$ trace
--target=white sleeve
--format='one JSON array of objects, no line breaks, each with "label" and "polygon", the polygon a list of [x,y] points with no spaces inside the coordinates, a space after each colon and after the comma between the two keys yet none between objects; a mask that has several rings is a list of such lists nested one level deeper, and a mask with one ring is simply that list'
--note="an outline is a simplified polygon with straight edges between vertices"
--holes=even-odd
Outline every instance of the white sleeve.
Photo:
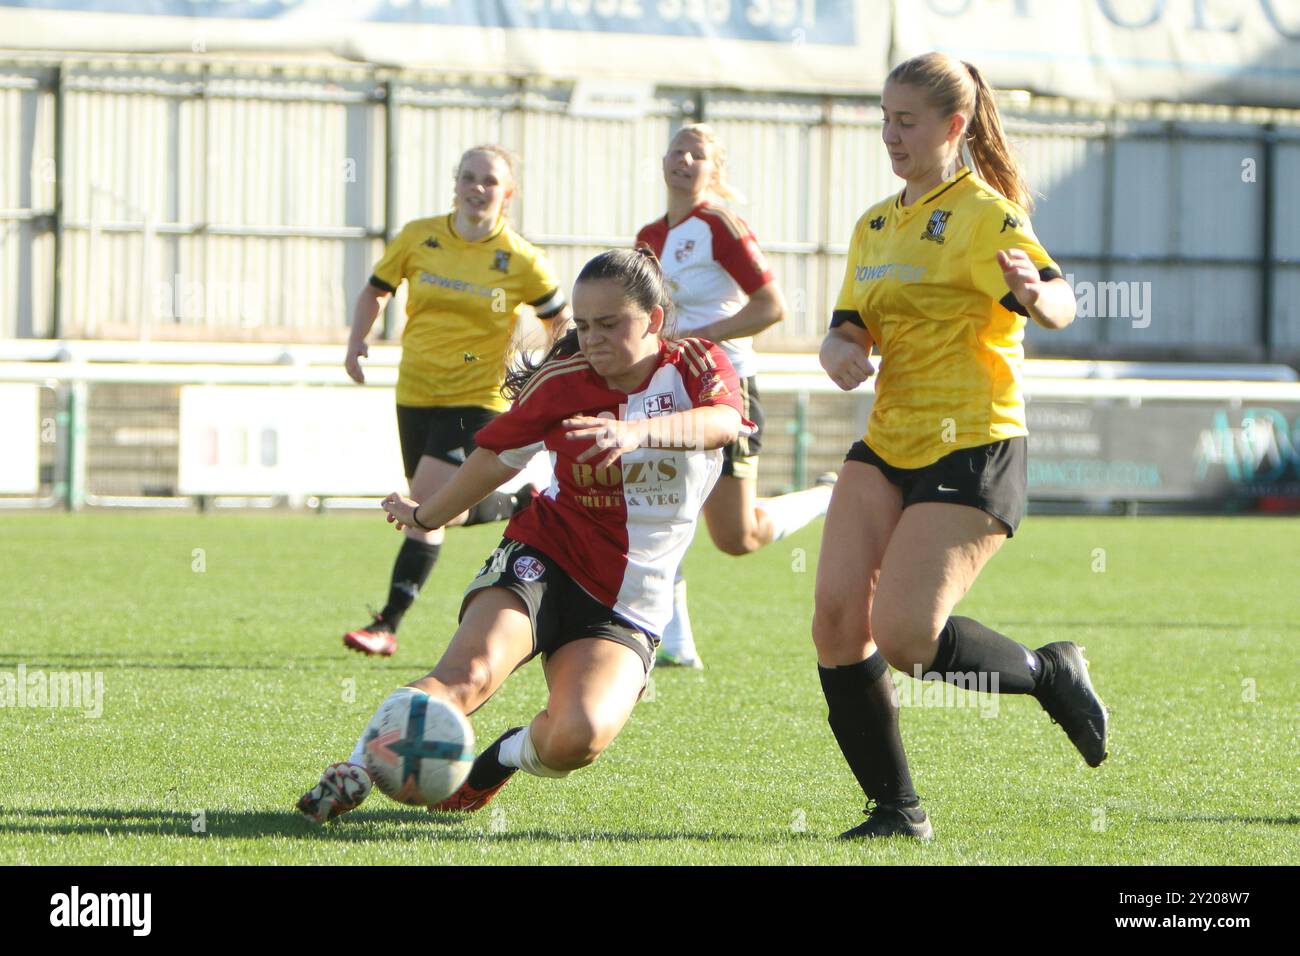
[{"label": "white sleeve", "polygon": [[520,448],[504,450],[496,453],[500,461],[508,467],[518,470],[526,467],[536,454],[544,450],[544,441],[539,441]]}]

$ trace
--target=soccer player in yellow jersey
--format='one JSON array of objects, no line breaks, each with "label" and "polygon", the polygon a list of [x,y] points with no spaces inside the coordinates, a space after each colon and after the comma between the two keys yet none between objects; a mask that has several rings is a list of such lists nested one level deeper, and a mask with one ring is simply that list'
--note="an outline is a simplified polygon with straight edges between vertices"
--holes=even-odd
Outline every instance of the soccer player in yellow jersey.
[{"label": "soccer player in yellow jersey", "polygon": [[[516,187],[512,157],[501,146],[474,146],[462,156],[456,175],[453,212],[408,223],[389,244],[356,304],[345,366],[351,378],[365,384],[359,359],[369,354],[364,341],[387,299],[402,281],[408,282],[407,314],[396,394],[398,423],[404,466],[412,497],[421,501],[439,491],[474,449],[474,434],[508,406],[499,391],[507,368],[507,353],[521,308],[529,304],[554,332],[567,324],[569,307],[543,255],[509,226],[504,210]],[[368,654],[392,655],[397,646],[394,634],[437,560],[444,528],[405,527],[405,539],[394,564],[388,601],[370,624],[344,635],[344,645]],[[517,505],[515,497],[499,491],[448,524],[469,524],[508,518]]]},{"label": "soccer player in yellow jersey", "polygon": [[[912,783],[900,735],[892,666],[918,678],[937,679],[987,692],[1033,695],[1093,767],[1106,757],[1107,716],[1076,645],[1063,641],[1032,650],[972,619],[950,615],[985,564],[1015,531],[1026,506],[1025,415],[1020,376],[1026,318],[1052,330],[1066,327],[1076,314],[1073,293],[1029,226],[1029,192],[1008,147],[992,94],[976,67],[934,52],[903,62],[891,70],[882,94],[883,142],[905,189],[867,210],[855,228],[843,284],[821,352],[821,363],[837,386],[850,391],[871,376],[870,351],[878,348],[881,362],[867,435],[850,449],[834,490],[822,539],[812,628],[831,729],[868,802],[868,820],[842,835],[847,838],[903,835],[928,840],[933,830]],[[963,160],[962,144],[969,146],[971,166]]]}]

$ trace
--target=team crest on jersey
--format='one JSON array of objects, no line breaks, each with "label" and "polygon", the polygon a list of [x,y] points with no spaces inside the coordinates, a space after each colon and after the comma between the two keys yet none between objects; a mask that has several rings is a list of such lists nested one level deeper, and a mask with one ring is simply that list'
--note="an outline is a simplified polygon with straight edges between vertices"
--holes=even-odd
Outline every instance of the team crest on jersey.
[{"label": "team crest on jersey", "polygon": [[516,559],[513,566],[514,576],[521,581],[526,582],[535,581],[542,577],[546,569],[544,564],[532,556],[525,555]]},{"label": "team crest on jersey", "polygon": [[495,252],[495,256],[492,268],[493,270],[508,273],[511,254],[510,252],[500,250]]},{"label": "team crest on jersey", "polygon": [[644,397],[646,417],[650,417],[674,413],[674,397],[672,393],[663,393]]},{"label": "team crest on jersey", "polygon": [[675,260],[679,263],[683,262],[692,254],[695,244],[695,240],[691,239],[683,239],[679,241],[674,253]]},{"label": "team crest on jersey", "polygon": [[700,398],[705,399],[729,394],[727,387],[715,371],[708,370],[700,378]]},{"label": "team crest on jersey", "polygon": [[422,244],[422,245],[431,249],[438,249],[442,247],[436,237],[428,237]]},{"label": "team crest on jersey", "polygon": [[1004,218],[1000,232],[1005,232],[1007,228],[1018,229],[1022,224],[1021,220],[1017,217],[1011,214],[1007,214]]},{"label": "team crest on jersey", "polygon": [[883,229],[886,220],[884,216],[879,216],[869,220],[869,226],[872,230],[879,231]]},{"label": "team crest on jersey", "polygon": [[942,245],[944,241],[944,234],[947,223],[951,215],[951,211],[936,210],[932,215],[927,223],[925,233],[921,236],[921,240],[931,240]]}]

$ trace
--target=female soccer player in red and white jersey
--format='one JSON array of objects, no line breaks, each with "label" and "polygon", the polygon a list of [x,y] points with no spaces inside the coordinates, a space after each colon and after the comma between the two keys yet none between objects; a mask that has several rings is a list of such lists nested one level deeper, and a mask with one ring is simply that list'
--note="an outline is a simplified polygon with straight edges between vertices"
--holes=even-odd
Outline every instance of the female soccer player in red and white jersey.
[{"label": "female soccer player in red and white jersey", "polygon": [[[453,212],[409,222],[389,244],[356,304],[345,366],[354,382],[365,384],[360,359],[369,353],[364,341],[387,299],[404,280],[408,285],[407,316],[396,392],[399,435],[404,467],[411,494],[423,499],[443,486],[474,448],[474,433],[507,407],[498,391],[506,371],[509,344],[522,306],[530,304],[555,334],[568,325],[565,298],[543,255],[510,227],[506,211],[515,189],[514,157],[499,145],[474,146],[463,154],[456,172]],[[397,649],[396,632],[437,560],[444,535],[442,525],[430,529],[408,528],[393,566],[387,602],[368,625],[345,633],[344,645],[367,654],[390,655]],[[503,519],[524,502],[505,492],[495,492],[466,513],[449,519],[449,525],[474,524]]]},{"label": "female soccer player in red and white jersey", "polygon": [[[751,424],[743,419],[740,384],[722,349],[695,339],[668,340],[662,331],[670,303],[661,273],[648,252],[609,251],[588,262],[572,291],[576,329],[556,344],[540,367],[522,370],[505,383],[514,406],[477,432],[477,448],[447,484],[421,503],[392,494],[383,506],[398,527],[438,527],[486,496],[543,448],[553,456],[554,480],[530,507],[511,519],[504,538],[465,593],[459,627],[432,673],[408,686],[448,701],[468,716],[488,700],[510,672],[541,653],[549,691],[547,706],[525,727],[510,729],[480,754],[462,788],[432,809],[476,810],[484,805],[518,769],[543,777],[561,777],[592,762],[622,729],[644,687],[658,640],[672,613],[671,576],[693,536],[699,513],[722,468],[722,449]],[[309,818],[322,823],[356,807],[369,791],[362,740],[348,763],[331,765],[297,806]]]},{"label": "female soccer player in red and white jersey", "polygon": [[[740,198],[726,178],[726,151],[709,126],[690,123],[677,131],[662,161],[668,194],[667,214],[638,231],[637,243],[653,250],[662,263],[676,309],[676,331],[722,345],[741,381],[744,414],[756,423],[756,433],[740,438],[725,450],[723,476],[704,507],[704,517],[714,544],[729,555],[745,555],[793,532],[825,513],[830,495],[829,485],[768,499],[757,499],[757,467],[764,419],[756,384],[757,363],[751,337],[786,318],[785,300],[747,223],[727,208],[708,201],[711,194],[732,200]],[[679,571],[674,584],[674,618],[664,635],[658,658],[662,664],[703,667],[694,639],[686,604],[686,584]]]},{"label": "female soccer player in red and white jersey", "polygon": [[[1032,650],[970,618],[951,615],[987,561],[1015,531],[1026,507],[1025,405],[1019,382],[1026,318],[1052,330],[1066,327],[1075,317],[1074,295],[1028,224],[1029,193],[1005,139],[992,92],[974,66],[934,52],[905,61],[890,72],[882,96],[884,145],[905,189],[873,206],[859,220],[821,361],[834,383],[851,391],[873,374],[868,353],[877,346],[882,360],[867,435],[850,449],[833,494],[821,546],[812,629],[832,732],[871,805],[866,821],[842,835],[848,838],[902,835],[928,840],[933,829],[914,789],[899,731],[899,705],[890,669],[993,693],[1033,695],[1093,767],[1106,757],[1107,716],[1076,644],[1057,642]],[[962,143],[968,144],[974,171],[963,160]]]}]

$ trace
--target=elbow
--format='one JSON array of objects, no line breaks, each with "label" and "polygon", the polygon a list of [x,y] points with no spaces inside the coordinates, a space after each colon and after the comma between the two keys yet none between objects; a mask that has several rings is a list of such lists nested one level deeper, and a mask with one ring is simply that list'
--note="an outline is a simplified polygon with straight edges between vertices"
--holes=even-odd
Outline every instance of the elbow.
[{"label": "elbow", "polygon": [[764,329],[773,327],[785,321],[790,316],[787,304],[782,293],[776,289],[766,314]]},{"label": "elbow", "polygon": [[712,449],[720,449],[732,444],[739,439],[742,428],[741,414],[734,409],[728,408],[728,414],[717,416],[716,431],[708,447]]}]

